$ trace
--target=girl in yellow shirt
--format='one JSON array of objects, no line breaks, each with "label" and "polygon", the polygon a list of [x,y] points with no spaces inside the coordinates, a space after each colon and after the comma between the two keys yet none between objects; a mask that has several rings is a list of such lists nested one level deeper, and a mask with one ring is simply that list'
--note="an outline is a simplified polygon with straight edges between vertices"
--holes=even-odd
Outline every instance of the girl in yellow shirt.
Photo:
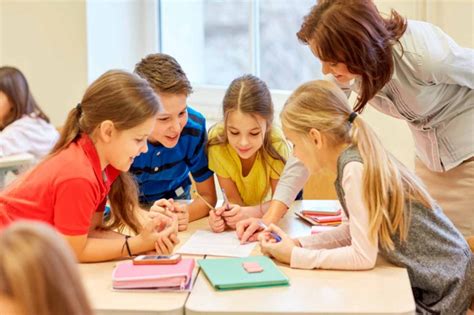
[{"label": "girl in yellow shirt", "polygon": [[281,132],[272,126],[274,111],[270,93],[265,83],[257,77],[250,75],[245,75],[232,81],[226,92],[223,102],[223,122],[216,125],[209,131],[208,153],[209,163],[209,168],[216,173],[220,186],[224,189],[230,204],[210,212],[209,219],[210,226],[214,232],[222,232],[228,227],[234,229],[237,222],[245,218],[263,216],[262,207],[244,208],[240,206],[251,206],[260,205],[269,200],[275,189],[288,155],[288,147]]}]

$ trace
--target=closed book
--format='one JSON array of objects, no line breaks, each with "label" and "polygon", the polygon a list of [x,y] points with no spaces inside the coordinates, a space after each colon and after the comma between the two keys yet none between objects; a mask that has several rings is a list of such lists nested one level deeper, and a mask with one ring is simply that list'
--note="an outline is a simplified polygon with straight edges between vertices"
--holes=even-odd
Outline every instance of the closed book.
[{"label": "closed book", "polygon": [[[300,212],[295,212],[295,214],[299,217],[312,225],[338,225],[343,222],[342,221],[342,214],[339,216],[333,217],[335,216],[315,216],[305,215]],[[326,218],[324,219],[320,220],[322,219],[320,218]]]},{"label": "closed book", "polygon": [[342,222],[342,215],[330,216],[316,216],[310,215],[312,216],[307,216],[309,217],[315,221],[315,222],[320,223],[340,222]]},{"label": "closed book", "polygon": [[341,214],[341,203],[337,200],[302,200],[300,209],[302,213],[306,214],[315,215],[337,215]]},{"label": "closed book", "polygon": [[[252,256],[244,258],[206,259],[198,260],[198,264],[214,288],[218,290],[226,290],[285,285],[289,285],[289,281],[287,277],[275,264],[272,260],[265,256]],[[245,270],[243,263],[257,263],[264,271],[252,273]]]},{"label": "closed book", "polygon": [[163,288],[179,290],[185,290],[190,284],[195,263],[194,259],[181,259],[178,263],[166,265],[134,265],[132,261],[128,261],[117,264],[113,271],[112,275],[113,289],[152,289]]}]

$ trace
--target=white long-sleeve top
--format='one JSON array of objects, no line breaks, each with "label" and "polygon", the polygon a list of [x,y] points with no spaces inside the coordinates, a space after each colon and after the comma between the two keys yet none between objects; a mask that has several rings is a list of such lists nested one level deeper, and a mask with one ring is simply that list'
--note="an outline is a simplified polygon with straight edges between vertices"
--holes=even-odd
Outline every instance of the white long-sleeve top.
[{"label": "white long-sleeve top", "polygon": [[[403,54],[399,45],[394,45],[393,49],[395,70],[392,78],[376,96],[369,101],[369,105],[386,114],[406,121],[414,137],[416,154],[430,170],[439,172],[448,171],[474,155],[474,50],[461,47],[438,27],[424,22],[409,20],[407,30],[400,40],[403,47]],[[287,162],[276,189],[273,199],[281,201],[289,207],[309,177],[309,173],[302,163],[292,156]],[[357,79],[349,85],[339,86],[349,95],[351,91],[358,93],[360,81]],[[330,75],[326,78],[337,83]]]},{"label": "white long-sleeve top", "polygon": [[292,268],[311,269],[317,268],[324,269],[338,269],[355,270],[370,269],[374,267],[376,262],[378,251],[378,239],[370,240],[369,235],[369,221],[368,212],[363,201],[363,193],[362,189],[363,185],[363,164],[359,162],[350,162],[345,166],[342,181],[342,186],[344,190],[346,203],[350,215],[350,219],[334,229],[329,231],[305,237],[299,238],[298,239],[303,247],[295,247],[292,251],[291,260],[290,264]]},{"label": "white long-sleeve top", "polygon": [[24,153],[30,153],[38,160],[47,154],[52,148],[58,139],[59,135],[55,127],[42,119],[34,116],[24,115],[23,117],[11,123],[0,132],[0,157]]}]

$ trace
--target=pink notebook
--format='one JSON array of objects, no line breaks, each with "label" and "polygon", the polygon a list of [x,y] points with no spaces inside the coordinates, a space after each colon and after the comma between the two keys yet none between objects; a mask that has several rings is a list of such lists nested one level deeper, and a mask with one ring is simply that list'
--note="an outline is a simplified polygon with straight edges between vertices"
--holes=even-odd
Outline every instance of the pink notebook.
[{"label": "pink notebook", "polygon": [[194,259],[181,259],[177,264],[167,265],[133,265],[133,261],[129,261],[117,264],[112,274],[113,288],[116,289],[148,289],[165,288],[177,290],[185,290],[191,284],[192,273],[195,263]]}]

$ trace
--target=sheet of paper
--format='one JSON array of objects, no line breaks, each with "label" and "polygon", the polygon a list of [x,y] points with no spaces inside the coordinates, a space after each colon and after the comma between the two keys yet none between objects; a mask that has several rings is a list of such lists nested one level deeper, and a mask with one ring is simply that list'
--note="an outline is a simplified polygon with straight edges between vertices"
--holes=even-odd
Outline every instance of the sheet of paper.
[{"label": "sheet of paper", "polygon": [[191,236],[189,240],[180,247],[176,253],[187,254],[210,255],[215,256],[238,257],[246,257],[250,255],[257,242],[241,245],[235,231],[232,231],[220,233],[214,233],[210,231],[198,230]]}]

